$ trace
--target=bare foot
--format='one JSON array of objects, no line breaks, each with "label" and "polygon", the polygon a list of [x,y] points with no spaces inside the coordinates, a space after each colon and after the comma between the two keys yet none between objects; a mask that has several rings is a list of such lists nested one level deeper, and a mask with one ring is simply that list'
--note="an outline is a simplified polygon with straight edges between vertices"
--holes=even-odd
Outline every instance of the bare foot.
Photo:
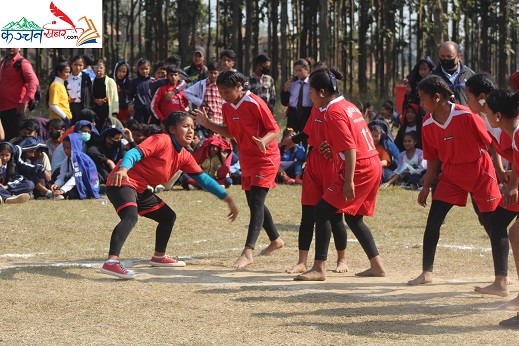
[{"label": "bare foot", "polygon": [[284,245],[284,244],[283,240],[279,237],[278,238],[270,242],[270,243],[266,248],[261,251],[259,255],[262,256],[269,256],[275,250],[282,248]]},{"label": "bare foot", "polygon": [[370,268],[366,270],[358,273],[355,273],[355,276],[364,277],[385,277],[386,275],[386,273],[382,270],[376,270],[372,268]]},{"label": "bare foot", "polygon": [[289,274],[302,273],[303,273],[308,270],[305,263],[297,263],[295,266],[290,269],[287,269],[285,272]]},{"label": "bare foot", "polygon": [[481,287],[477,286],[474,287],[474,291],[483,294],[494,295],[503,297],[507,297],[508,295],[508,290],[505,285],[504,289],[499,284],[495,282],[485,287]]},{"label": "bare foot", "polygon": [[343,273],[348,272],[349,269],[348,268],[346,262],[342,260],[338,260],[337,262],[337,266],[335,270],[336,273]]},{"label": "bare foot", "polygon": [[234,264],[233,267],[238,268],[243,268],[247,266],[248,265],[253,263],[253,260],[252,255],[251,255],[244,250],[244,251],[242,254]]},{"label": "bare foot", "polygon": [[477,286],[473,290],[477,292],[483,294],[495,295],[503,297],[507,297],[509,292],[508,291],[508,282],[509,280],[507,276],[495,276],[495,280],[492,284],[485,287],[481,287]]},{"label": "bare foot", "polygon": [[507,310],[514,311],[519,311],[519,294],[518,296],[502,306],[502,308]]},{"label": "bare foot", "polygon": [[295,281],[324,281],[326,278],[326,273],[327,272],[316,269],[312,268],[312,269],[304,273],[299,275],[294,278]]},{"label": "bare foot", "polygon": [[407,282],[407,285],[414,286],[423,284],[432,283],[432,272],[427,272],[425,271],[416,278]]}]

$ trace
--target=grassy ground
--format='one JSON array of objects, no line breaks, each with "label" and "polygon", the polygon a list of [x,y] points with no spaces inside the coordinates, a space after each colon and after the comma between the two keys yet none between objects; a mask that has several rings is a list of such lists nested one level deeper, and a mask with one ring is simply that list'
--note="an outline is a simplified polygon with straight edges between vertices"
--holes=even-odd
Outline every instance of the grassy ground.
[{"label": "grassy ground", "polygon": [[[0,345],[61,345],[66,344],[111,345],[119,344],[132,345],[262,345],[332,345],[349,342],[360,345],[455,344],[459,345],[490,344],[517,345],[516,332],[500,328],[496,323],[515,314],[499,307],[519,292],[517,276],[510,257],[510,275],[514,280],[509,298],[488,297],[473,293],[473,286],[493,281],[492,262],[488,239],[470,207],[453,209],[442,228],[433,284],[419,287],[406,287],[405,282],[419,274],[421,266],[421,242],[427,211],[416,204],[416,192],[395,188],[380,191],[376,216],[367,219],[387,268],[388,278],[357,278],[352,273],[366,269],[368,262],[360,246],[349,231],[348,256],[349,272],[344,274],[330,272],[326,282],[295,282],[283,271],[295,264],[297,257],[297,233],[300,214],[299,198],[300,188],[296,186],[280,186],[270,192],[266,201],[287,247],[268,257],[255,257],[255,262],[245,270],[235,270],[230,267],[239,254],[245,241],[248,213],[243,193],[234,185],[231,190],[242,212],[234,224],[225,220],[226,206],[205,192],[178,190],[162,193],[161,197],[177,211],[177,221],[168,250],[170,254],[185,258],[188,266],[180,269],[152,268],[147,265],[154,243],[154,223],[142,218],[123,248],[122,258],[140,274],[134,281],[115,280],[97,271],[106,255],[111,231],[118,219],[108,200],[74,201],[34,201],[21,205],[3,205],[0,238]],[[262,232],[257,249],[267,246],[267,236]],[[329,266],[333,270],[334,252],[332,248]]]}]

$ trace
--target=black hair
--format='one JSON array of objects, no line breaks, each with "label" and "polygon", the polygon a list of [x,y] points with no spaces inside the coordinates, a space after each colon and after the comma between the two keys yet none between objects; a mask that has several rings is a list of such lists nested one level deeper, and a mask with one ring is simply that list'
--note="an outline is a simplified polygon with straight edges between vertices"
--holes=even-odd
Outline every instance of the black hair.
[{"label": "black hair", "polygon": [[181,57],[178,55],[174,54],[166,59],[166,65],[175,65],[178,67],[182,66],[181,65]]},{"label": "black hair", "polygon": [[500,89],[495,89],[487,95],[486,100],[488,107],[495,113],[499,112],[503,116],[508,119],[516,119],[519,111],[519,92],[513,92],[508,90]]},{"label": "black hair", "polygon": [[333,68],[324,68],[313,71],[310,75],[310,86],[315,89],[318,90],[324,89],[326,95],[333,95],[339,93],[337,82],[338,80],[342,80],[343,76],[341,72],[336,69],[332,67]]},{"label": "black hair", "polygon": [[82,57],[84,61],[86,66],[90,66],[94,64],[94,61],[95,59],[92,54],[84,54]]},{"label": "black hair", "polygon": [[216,83],[218,86],[231,87],[235,87],[239,82],[243,86],[246,81],[247,81],[246,77],[241,74],[241,73],[234,71],[225,71],[221,73],[220,73],[217,79]]},{"label": "black hair", "polygon": [[147,64],[150,66],[151,66],[151,64],[149,60],[145,58],[142,58],[138,60],[137,64],[137,68],[141,67],[142,65]]},{"label": "black hair", "polygon": [[477,73],[469,78],[465,83],[465,86],[469,88],[472,94],[474,94],[477,98],[481,93],[488,95],[491,91],[495,89],[496,87],[495,83],[492,78],[488,73]]},{"label": "black hair", "polygon": [[383,108],[387,110],[391,113],[394,111],[393,104],[391,101],[385,101],[381,106],[381,108]]},{"label": "black hair", "polygon": [[164,127],[168,133],[168,131],[169,127],[174,126],[175,126],[182,121],[187,117],[192,118],[192,117],[189,113],[182,111],[176,111],[171,113],[170,113],[164,121]]},{"label": "black hair", "polygon": [[164,61],[160,61],[160,62],[155,63],[153,67],[153,71],[156,72],[158,70],[166,70],[166,66],[167,67],[165,62]]},{"label": "black hair", "polygon": [[56,63],[54,71],[55,76],[57,76],[62,72],[68,67],[69,67],[68,63],[65,61],[61,61]]},{"label": "black hair", "polygon": [[149,125],[144,125],[141,131],[144,136],[147,137],[148,137],[155,134],[163,133],[162,129],[157,125],[155,124],[151,124]]},{"label": "black hair", "polygon": [[25,129],[26,129],[32,132],[35,131],[39,133],[40,127],[39,123],[36,120],[32,119],[27,119],[20,124],[20,130]]},{"label": "black hair", "polygon": [[261,54],[262,55],[258,55],[254,60],[254,65],[256,66],[264,63],[271,60],[270,59],[270,58],[265,55]]},{"label": "black hair", "polygon": [[16,173],[16,164],[14,158],[13,145],[7,142],[0,142],[0,151],[8,150],[11,154],[11,158],[9,160],[6,165],[6,179],[4,182],[2,176],[0,176],[0,183],[6,186],[10,179],[10,178],[14,177]]},{"label": "black hair", "polygon": [[95,60],[94,61],[94,66],[98,65],[99,63],[103,63],[101,64],[106,65],[104,60],[100,58],[99,58]]},{"label": "black hair", "polygon": [[306,59],[302,58],[303,59],[299,59],[294,62],[294,66],[300,65],[304,67],[302,68],[310,69],[310,66],[313,64]]},{"label": "black hair", "polygon": [[142,133],[144,133],[144,131],[146,127],[146,125],[137,121],[135,121],[135,122],[131,124],[127,124],[126,127],[131,131],[138,131]]},{"label": "black hair", "polygon": [[364,110],[365,110],[373,106],[371,102],[369,101],[367,101],[364,105]]},{"label": "black hair", "polygon": [[218,65],[216,62],[212,61],[211,61],[207,63],[206,66],[209,72],[210,71],[215,71],[219,70]]},{"label": "black hair", "polygon": [[65,128],[65,124],[63,120],[60,118],[50,119],[45,125],[45,127],[48,131],[51,127],[58,129],[63,129]]},{"label": "black hair", "polygon": [[168,67],[167,65],[166,72],[167,74],[174,73],[179,73],[179,68],[177,66],[173,65],[169,65]]},{"label": "black hair", "polygon": [[74,61],[80,60],[84,62],[85,62],[85,58],[84,60],[83,56],[79,55],[75,55],[71,60],[71,63],[76,62]]},{"label": "black hair", "polygon": [[409,136],[416,142],[418,142],[418,136],[417,132],[413,130],[413,131],[406,132],[403,137],[408,136]]},{"label": "black hair", "polygon": [[433,96],[436,94],[443,96],[446,100],[453,101],[454,97],[453,93],[449,87],[446,83],[440,76],[434,75],[429,75],[421,81],[418,85],[418,89],[428,95]]},{"label": "black hair", "polygon": [[223,50],[220,54],[220,59],[224,58],[222,57],[227,57],[232,60],[235,61],[236,61],[236,53],[231,49],[227,49],[229,50]]}]

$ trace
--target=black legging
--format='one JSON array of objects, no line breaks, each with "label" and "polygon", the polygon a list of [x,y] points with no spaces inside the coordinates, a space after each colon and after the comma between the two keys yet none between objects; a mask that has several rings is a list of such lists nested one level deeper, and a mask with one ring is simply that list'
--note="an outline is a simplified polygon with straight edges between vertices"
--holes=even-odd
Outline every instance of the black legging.
[{"label": "black legging", "polygon": [[507,229],[511,222],[517,217],[518,213],[513,211],[507,210],[499,206],[498,206],[491,216],[492,232],[490,236],[495,275],[498,276],[507,276],[509,246],[508,231]]},{"label": "black legging", "polygon": [[[122,248],[128,236],[137,223],[138,217],[137,206],[129,206],[122,209],[118,214],[121,220],[116,226],[111,237],[109,255],[112,256],[119,256]],[[161,208],[143,215],[145,217],[153,220],[157,222],[155,248],[155,252],[165,252],[176,218],[176,214],[168,205],[164,204]]]},{"label": "black legging", "polygon": [[[440,228],[443,221],[453,205],[443,201],[433,200],[431,205],[423,238],[423,262],[422,270],[432,272],[436,250],[440,235]],[[491,241],[493,257],[494,261],[495,275],[507,275],[507,266],[508,244],[505,245],[502,239],[502,231],[494,232],[493,217],[493,212],[479,212],[478,217]],[[504,256],[503,252],[506,252],[506,259]],[[506,225],[504,228],[506,234]]]},{"label": "black legging", "polygon": [[256,186],[252,186],[250,191],[245,191],[247,201],[250,211],[250,219],[245,246],[253,249],[255,248],[255,244],[259,236],[260,231],[263,226],[271,242],[280,236],[279,235],[273,222],[273,220],[269,210],[265,205],[265,200],[269,190],[270,189]]},{"label": "black legging", "polygon": [[[316,231],[316,245],[315,260],[327,261],[327,255],[331,234],[331,226],[330,221],[333,215],[339,210],[321,198],[314,210],[315,225]],[[362,215],[345,215],[345,221],[361,245],[369,260],[379,255],[378,251],[370,230],[364,223]]]},{"label": "black legging", "polygon": [[[315,205],[302,205],[302,213],[298,239],[299,250],[309,251],[313,236],[315,223],[314,212]],[[334,237],[335,247],[337,251],[342,251],[346,249],[347,245],[347,235],[341,213],[334,213],[330,219],[331,227],[331,231]]]}]

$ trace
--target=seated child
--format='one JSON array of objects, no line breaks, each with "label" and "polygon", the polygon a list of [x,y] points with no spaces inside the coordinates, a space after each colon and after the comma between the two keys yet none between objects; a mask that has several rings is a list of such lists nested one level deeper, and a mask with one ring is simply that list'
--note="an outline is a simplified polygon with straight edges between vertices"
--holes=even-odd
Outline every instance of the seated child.
[{"label": "seated child", "polygon": [[39,122],[34,119],[25,119],[20,125],[19,136],[14,138],[10,140],[11,143],[17,145],[25,138],[30,137],[39,138],[39,134],[40,128]]},{"label": "seated child", "polygon": [[[201,145],[193,154],[193,156],[202,169],[202,171],[214,179],[221,185],[227,188],[232,184],[232,180],[230,176],[230,168],[232,157],[232,151],[230,143],[224,139],[218,136],[213,136],[204,140]],[[182,178],[182,185],[184,189],[192,189],[199,188],[199,185],[192,178],[185,174]]]},{"label": "seated child", "polygon": [[151,102],[151,108],[156,119],[161,122],[171,113],[177,111],[188,111],[189,100],[184,96],[184,89],[171,97],[165,97],[171,92],[176,89],[180,80],[180,73],[178,68],[171,65],[167,67],[167,74],[168,84],[160,87],[156,92]]},{"label": "seated child", "polygon": [[100,198],[99,191],[99,180],[97,171],[94,163],[87,154],[82,151],[83,142],[81,134],[77,133],[72,133],[65,138],[62,143],[65,154],[67,158],[63,162],[61,166],[59,175],[55,182],[51,187],[54,197],[59,199],[58,195],[68,199]]},{"label": "seated child", "polygon": [[34,171],[32,175],[27,175],[24,177],[30,180],[36,185],[33,191],[34,198],[45,197],[49,198],[52,197],[52,191],[47,187],[50,187],[51,175],[51,166],[50,161],[46,153],[48,149],[46,145],[31,137],[27,137],[18,145],[22,148],[21,159],[25,162],[36,166],[40,165],[43,169]]},{"label": "seated child", "polygon": [[385,146],[385,133],[382,128],[378,125],[370,125],[369,128],[371,132],[373,138],[373,142],[377,151],[378,151],[379,157],[382,167],[382,173],[381,184],[387,182],[393,174],[393,170],[395,166],[394,161],[392,157],[389,153]]},{"label": "seated child", "polygon": [[20,147],[7,142],[0,142],[0,203],[13,204],[27,202],[30,198],[30,192],[32,192],[34,188],[34,184],[32,181],[25,178],[22,173],[31,173],[39,168],[26,164],[20,160],[21,151]]},{"label": "seated child", "polygon": [[54,118],[56,119],[49,120],[46,125],[47,132],[48,134],[48,138],[45,142],[48,149],[48,155],[51,160],[52,155],[57,147],[58,147],[60,143],[59,139],[65,130],[65,125],[64,121],[60,118]]},{"label": "seated child", "polygon": [[126,152],[121,141],[123,137],[123,129],[115,126],[105,128],[101,133],[99,140],[91,141],[87,144],[87,153],[94,162],[98,173],[99,174],[100,184],[106,184],[106,179],[119,160],[123,157]]},{"label": "seated child", "polygon": [[415,131],[411,131],[404,134],[403,143],[405,150],[399,154],[397,168],[393,173],[389,181],[384,184],[384,186],[396,185],[400,183],[403,183],[413,188],[417,188],[421,186],[420,182],[424,172],[427,167],[427,162],[423,158],[423,153],[421,149],[416,148],[418,137],[417,133]]},{"label": "seated child", "polygon": [[[289,184],[302,184],[303,164],[306,160],[306,153],[303,145],[291,142],[292,146],[289,147],[279,144],[281,159],[279,170],[279,173],[284,183]],[[288,128],[283,131],[283,139],[289,138],[296,135],[292,128]]]}]

